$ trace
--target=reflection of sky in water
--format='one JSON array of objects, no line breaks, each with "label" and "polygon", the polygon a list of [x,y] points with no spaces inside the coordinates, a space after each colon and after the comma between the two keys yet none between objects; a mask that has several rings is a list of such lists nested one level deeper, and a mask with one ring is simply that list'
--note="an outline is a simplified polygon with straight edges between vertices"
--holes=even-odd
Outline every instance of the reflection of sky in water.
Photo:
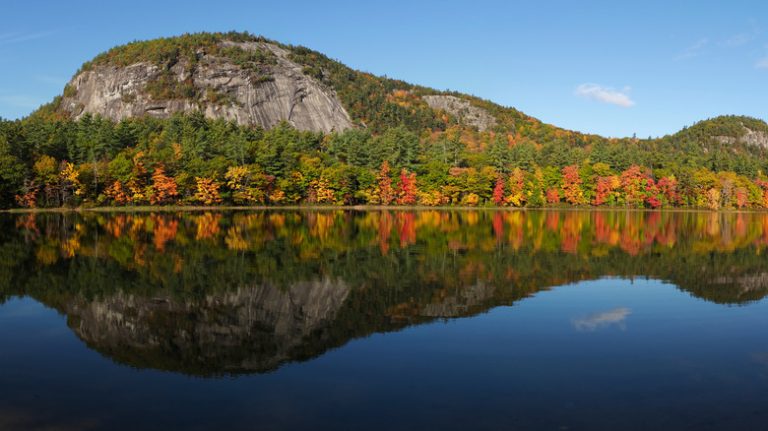
[{"label": "reflection of sky in water", "polygon": [[595,313],[582,317],[574,319],[572,322],[573,327],[577,330],[582,331],[593,331],[604,327],[617,326],[623,330],[625,327],[625,320],[631,313],[631,309],[624,307],[614,308],[603,312]]},{"label": "reflection of sky in water", "polygon": [[[12,299],[0,306],[0,342],[14,349],[0,351],[0,429],[250,429],[242,424],[264,424],[266,428],[297,429],[679,429],[690,423],[720,424],[709,429],[758,429],[768,419],[765,368],[765,329],[768,325],[768,302],[762,301],[742,307],[726,307],[697,299],[664,282],[609,278],[557,287],[522,300],[469,317],[453,319],[353,339],[310,360],[286,365],[271,373],[206,379],[120,365],[82,343],[67,325],[66,317],[28,298]],[[623,328],[631,314],[633,331],[620,332],[600,329]],[[64,330],[62,336],[43,338],[41,334]],[[590,335],[574,337],[573,329]],[[387,421],[374,420],[386,415]]]}]

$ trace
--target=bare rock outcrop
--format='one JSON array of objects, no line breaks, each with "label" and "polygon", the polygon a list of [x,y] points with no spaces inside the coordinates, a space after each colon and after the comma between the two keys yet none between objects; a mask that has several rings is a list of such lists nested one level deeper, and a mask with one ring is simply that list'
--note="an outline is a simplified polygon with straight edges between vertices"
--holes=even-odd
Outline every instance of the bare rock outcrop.
[{"label": "bare rock outcrop", "polygon": [[[298,129],[325,132],[345,130],[354,126],[334,91],[303,72],[303,67],[290,59],[288,51],[276,45],[265,42],[236,42],[222,41],[222,45],[236,47],[246,51],[267,53],[274,61],[264,66],[263,74],[257,76],[229,57],[201,52],[194,66],[186,58],[167,68],[148,62],[141,62],[123,67],[102,64],[94,66],[76,75],[67,86],[60,108],[77,119],[87,113],[97,114],[115,121],[147,115],[164,119],[178,112],[202,111],[207,118],[232,120],[242,125],[260,126],[268,129],[285,120]],[[160,81],[167,86],[185,86],[182,97],[153,97],[147,86]]]},{"label": "bare rock outcrop", "polygon": [[758,130],[753,130],[743,125],[743,134],[738,138],[730,136],[715,136],[714,139],[721,143],[728,144],[732,144],[738,142],[751,146],[755,146],[763,148],[768,148],[768,133]]},{"label": "bare rock outcrop", "polygon": [[428,95],[422,98],[431,108],[444,111],[457,118],[461,124],[477,127],[478,131],[486,131],[496,125],[496,119],[484,109],[474,106],[467,100],[451,95]]}]

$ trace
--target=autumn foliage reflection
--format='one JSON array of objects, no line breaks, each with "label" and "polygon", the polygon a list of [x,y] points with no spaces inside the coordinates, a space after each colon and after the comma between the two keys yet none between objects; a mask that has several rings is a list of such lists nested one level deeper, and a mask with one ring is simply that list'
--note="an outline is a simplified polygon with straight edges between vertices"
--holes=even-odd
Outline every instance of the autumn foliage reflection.
[{"label": "autumn foliage reflection", "polygon": [[609,250],[616,250],[631,256],[635,256],[673,248],[682,240],[696,253],[725,252],[752,246],[758,254],[768,243],[768,213],[688,213],[621,211],[369,211],[341,211],[270,212],[242,212],[230,214],[220,212],[86,214],[79,216],[43,214],[27,214],[16,217],[15,226],[27,242],[38,244],[39,264],[48,264],[80,254],[97,255],[99,250],[106,254],[133,249],[132,255],[143,256],[145,245],[150,244],[155,252],[174,252],[174,245],[202,241],[233,251],[258,251],[270,241],[286,240],[310,257],[324,250],[342,251],[361,247],[376,246],[384,256],[392,251],[417,245],[443,243],[451,250],[477,250],[520,249],[552,251],[585,256],[603,255]]}]

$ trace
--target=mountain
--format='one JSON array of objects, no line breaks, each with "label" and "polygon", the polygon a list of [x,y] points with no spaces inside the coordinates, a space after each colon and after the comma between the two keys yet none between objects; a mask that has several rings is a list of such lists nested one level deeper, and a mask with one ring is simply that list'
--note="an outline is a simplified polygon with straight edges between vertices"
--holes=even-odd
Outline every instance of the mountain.
[{"label": "mountain", "polygon": [[[203,112],[206,118],[232,120],[241,125],[271,128],[284,121],[300,130],[324,132],[341,131],[356,127],[379,133],[398,125],[405,125],[416,132],[425,129],[444,130],[453,125],[473,128],[481,132],[493,130],[516,134],[540,142],[564,138],[571,143],[584,145],[607,139],[547,125],[516,110],[465,94],[444,92],[354,70],[317,52],[304,47],[291,46],[250,34],[232,32],[228,33],[200,33],[131,43],[111,49],[83,65],[66,87],[55,109],[77,120],[88,112],[115,121],[144,116],[166,119],[177,113]],[[768,126],[764,121],[747,117],[724,116],[703,121],[666,139],[675,140],[700,140],[768,148]]]},{"label": "mountain", "polygon": [[[286,45],[257,36],[233,33],[199,33],[132,43],[111,49],[83,65],[64,89],[63,96],[56,104],[56,109],[77,120],[87,113],[98,115],[115,121],[144,116],[167,119],[174,114],[202,111],[207,118],[233,120],[241,125],[260,126],[269,130],[283,120],[300,130],[328,132],[363,126],[377,133],[401,123],[412,129],[444,129],[451,125],[465,125],[483,131],[498,128],[512,132],[518,124],[525,130],[527,124],[537,126],[540,121],[519,112],[469,95],[444,92],[354,70],[319,53],[306,48]],[[583,135],[552,127],[556,131],[578,137]]]}]

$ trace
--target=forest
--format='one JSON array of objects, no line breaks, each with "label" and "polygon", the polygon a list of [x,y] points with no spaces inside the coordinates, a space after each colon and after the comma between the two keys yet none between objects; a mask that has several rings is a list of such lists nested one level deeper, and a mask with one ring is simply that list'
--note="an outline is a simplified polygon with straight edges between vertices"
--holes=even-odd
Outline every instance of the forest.
[{"label": "forest", "polygon": [[[706,120],[662,138],[607,138],[560,129],[516,111],[472,96],[443,92],[353,70],[308,48],[281,45],[310,74],[334,90],[358,128],[327,134],[295,130],[287,122],[268,130],[205,117],[201,112],[178,114],[168,119],[133,118],[115,122],[88,113],[75,120],[60,109],[61,96],[21,120],[0,120],[0,207],[34,208],[161,205],[383,205],[544,207],[548,206],[738,208],[768,208],[768,148],[743,141],[746,133],[768,134],[768,124],[750,117],[725,116]],[[259,37],[241,33],[203,33],[128,44],[97,56],[80,70],[103,64],[126,65],[140,60],[168,66],[184,58],[194,59],[200,49],[217,52],[261,73],[257,79],[270,79],[265,68],[272,57],[220,46],[221,40],[264,41]],[[448,113],[428,107],[421,96],[433,94],[455,94],[496,118],[496,126],[484,132],[463,123]],[[147,90],[153,97],[173,98],[190,91],[180,83],[157,82]]]},{"label": "forest", "polygon": [[659,140],[602,140],[582,146],[559,141],[541,143],[498,131],[480,132],[456,125],[442,130],[426,129],[418,132],[400,124],[377,134],[363,128],[328,134],[298,131],[286,123],[269,130],[245,127],[221,120],[211,120],[198,113],[162,120],[147,118],[126,120],[116,123],[89,114],[77,121],[40,114],[16,121],[0,121],[0,203],[4,207],[57,207],[147,205],[358,205],[489,206],[536,207],[570,205],[585,206],[733,208],[768,208],[768,177],[764,176],[766,160],[761,154],[737,153],[724,147],[705,151],[698,147],[706,138],[697,136],[708,123]]}]

